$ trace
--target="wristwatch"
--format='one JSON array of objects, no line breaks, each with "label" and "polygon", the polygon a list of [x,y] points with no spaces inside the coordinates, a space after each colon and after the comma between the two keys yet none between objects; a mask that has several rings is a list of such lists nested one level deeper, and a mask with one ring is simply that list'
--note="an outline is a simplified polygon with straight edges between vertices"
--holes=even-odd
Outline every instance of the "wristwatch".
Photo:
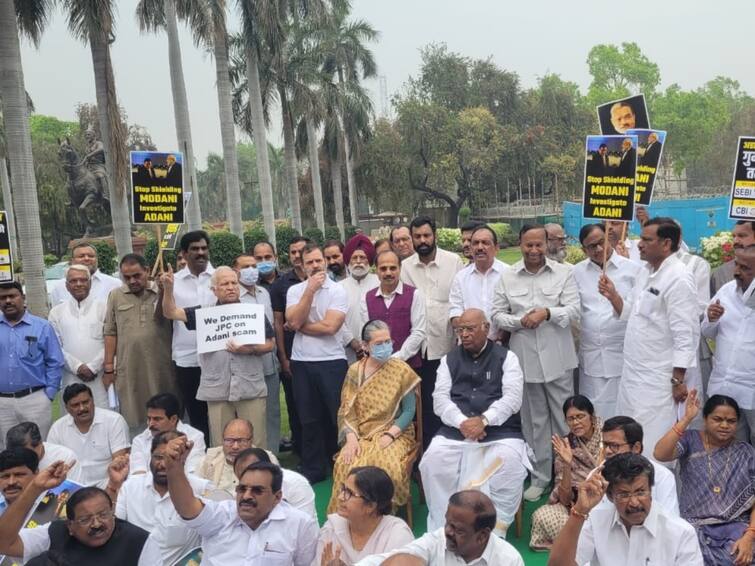
[{"label": "wristwatch", "polygon": [[486,416],[482,415],[481,414],[481,419],[485,427],[489,426],[489,422]]},{"label": "wristwatch", "polygon": [[672,385],[675,386],[683,385],[685,380],[673,377],[670,380]]}]

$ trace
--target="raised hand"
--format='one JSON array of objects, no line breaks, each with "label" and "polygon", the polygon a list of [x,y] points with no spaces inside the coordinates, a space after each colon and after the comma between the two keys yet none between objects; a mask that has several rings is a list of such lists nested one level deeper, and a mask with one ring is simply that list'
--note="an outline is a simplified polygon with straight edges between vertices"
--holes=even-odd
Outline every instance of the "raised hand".
[{"label": "raised hand", "polygon": [[168,263],[168,270],[163,272],[162,273],[159,278],[159,285],[166,291],[172,292],[173,288],[174,280],[174,275],[172,265]]},{"label": "raised hand", "polygon": [[341,548],[337,545],[335,545],[331,542],[327,542],[324,546],[320,564],[322,566],[343,566],[344,562],[340,559],[341,553]]},{"label": "raised hand", "polygon": [[573,454],[568,440],[561,437],[555,434],[552,438],[552,444],[555,451],[559,455],[566,465],[570,466],[573,460]]},{"label": "raised hand", "polygon": [[697,390],[693,388],[688,393],[685,405],[684,421],[688,424],[692,422],[699,412],[700,408],[700,401]]},{"label": "raised hand", "polygon": [[709,305],[707,309],[707,314],[709,322],[717,322],[720,318],[725,312],[724,307],[720,304],[720,300],[716,300],[716,302]]},{"label": "raised hand", "polygon": [[607,275],[603,274],[599,277],[598,290],[601,295],[610,300],[616,296],[617,292],[614,284],[610,278]]},{"label": "raised hand", "polygon": [[108,467],[108,479],[111,486],[118,489],[125,481],[128,477],[129,471],[129,458],[125,455],[119,455],[111,461]]},{"label": "raised hand", "polygon": [[54,462],[48,467],[40,471],[34,478],[32,484],[41,491],[46,491],[55,488],[62,484],[65,480],[68,472],[75,463],[67,464],[60,460]]},{"label": "raised hand", "polygon": [[165,452],[166,456],[165,464],[167,468],[176,467],[183,467],[188,456],[193,446],[193,441],[189,440],[184,436],[180,436],[168,442]]},{"label": "raised hand", "polygon": [[578,485],[578,497],[574,507],[575,511],[582,514],[586,514],[597,505],[601,502],[606,492],[608,485],[600,472],[596,472],[591,478]]}]

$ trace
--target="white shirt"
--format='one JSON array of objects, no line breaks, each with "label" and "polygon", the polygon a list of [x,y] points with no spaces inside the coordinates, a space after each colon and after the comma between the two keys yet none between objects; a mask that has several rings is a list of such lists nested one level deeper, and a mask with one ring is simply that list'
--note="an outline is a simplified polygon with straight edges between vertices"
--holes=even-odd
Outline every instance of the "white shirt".
[{"label": "white shirt", "polygon": [[484,273],[480,272],[473,261],[457,273],[453,281],[450,292],[450,304],[449,317],[454,318],[462,315],[465,310],[475,308],[482,310],[491,321],[490,331],[488,337],[492,339],[497,338],[498,330],[497,326],[492,320],[492,314],[493,298],[495,290],[502,273],[511,269],[508,265],[495,258],[491,267]]},{"label": "white shirt", "polygon": [[[665,466],[652,460],[647,460],[653,465],[654,471],[654,483],[651,490],[653,504],[660,504],[666,514],[673,517],[680,517],[676,484],[674,473]],[[606,495],[603,499],[594,509],[600,509],[615,508]]]},{"label": "white shirt", "polygon": [[282,489],[283,499],[291,506],[302,511],[316,520],[318,519],[315,505],[315,493],[308,480],[302,475],[289,469],[281,468],[283,476],[282,485]]},{"label": "white shirt", "polygon": [[81,479],[82,484],[88,486],[94,485],[107,480],[107,468],[112,459],[112,454],[130,446],[129,437],[129,428],[124,418],[118,413],[105,409],[95,408],[93,421],[87,433],[81,433],[74,423],[73,417],[67,415],[62,417],[53,423],[48,435],[48,441],[67,447],[75,453],[82,470]]},{"label": "white shirt", "polygon": [[[296,332],[293,343],[291,359],[298,361],[322,361],[346,359],[344,348],[342,342],[341,329],[333,335],[321,336],[309,336]],[[315,292],[307,322],[318,322],[324,319],[328,311],[333,310],[345,314],[349,311],[348,297],[346,292],[340,284],[326,278],[322,287]],[[287,310],[300,302],[308,283],[304,281],[290,287],[287,293],[286,304]]]},{"label": "white shirt", "polygon": [[257,529],[253,530],[239,518],[236,500],[219,502],[204,501],[204,507],[198,516],[184,522],[201,536],[203,553],[202,566],[229,566],[233,565],[256,566],[310,566],[315,556],[319,531],[317,523],[312,517],[281,500]]},{"label": "white shirt", "polygon": [[[50,522],[35,528],[24,528],[18,533],[23,543],[24,548],[23,563],[25,563],[50,549],[50,541],[49,532]],[[155,566],[162,563],[161,554],[159,546],[151,534],[146,540],[141,552],[136,566]]]},{"label": "white shirt", "polygon": [[409,554],[423,559],[430,566],[524,566],[524,562],[516,549],[509,543],[491,533],[485,549],[479,558],[470,562],[466,562],[461,558],[446,548],[446,541],[443,527],[421,537],[405,546],[387,553],[372,556],[359,561],[356,566],[379,566],[388,557],[398,554]]},{"label": "white shirt", "polygon": [[103,327],[108,303],[97,299],[90,293],[87,298],[80,303],[70,295],[50,310],[48,320],[55,331],[62,349],[65,363],[64,370],[66,374],[75,376],[80,365],[85,364],[95,375],[100,376],[103,368],[104,356],[104,342]]},{"label": "white shirt", "polygon": [[[168,493],[162,496],[154,489],[152,473],[148,473],[130,477],[122,486],[118,494],[115,511],[117,517],[150,532],[162,553],[162,563],[166,566],[171,566],[181,557],[200,545],[200,536],[188,527],[178,514]],[[212,482],[188,474],[188,480],[196,497],[201,497],[213,489]]]},{"label": "white shirt", "polygon": [[[98,268],[91,276],[91,283],[90,296],[99,301],[106,303],[109,295],[112,290],[123,286],[123,282],[118,278],[102,273]],[[51,291],[51,302],[53,307],[63,302],[72,297],[66,287],[65,277],[57,283]]]},{"label": "white shirt", "polygon": [[[147,428],[133,438],[131,448],[129,466],[129,475],[133,475],[137,472],[150,472],[151,449],[152,441],[154,437],[151,431]],[[189,440],[193,442],[193,447],[189,454],[185,463],[185,471],[188,473],[194,473],[198,468],[205,455],[206,449],[204,436],[202,432],[187,424],[179,420],[176,427],[177,431],[185,434]]]},{"label": "white shirt", "polygon": [[416,252],[401,263],[401,281],[414,287],[421,292],[424,299],[426,326],[426,334],[422,350],[428,360],[436,360],[440,358],[453,348],[456,342],[450,322],[450,295],[455,274],[463,268],[462,262],[458,255],[436,247],[435,258],[427,264],[423,263]]},{"label": "white shirt", "polygon": [[613,505],[604,509],[593,509],[584,524],[579,537],[576,555],[576,563],[580,565],[588,563],[593,566],[703,566],[703,560],[694,528],[682,519],[668,515],[658,506],[653,504],[643,524],[631,528],[631,537],[626,529]]},{"label": "white shirt", "polygon": [[[510,349],[503,363],[503,374],[501,390],[501,398],[493,402],[483,414],[491,427],[503,424],[507,419],[520,410],[522,402],[524,380],[519,361],[515,353]],[[438,368],[435,388],[432,394],[434,412],[445,425],[458,429],[463,421],[468,418],[451,399],[452,376],[447,365],[446,355],[441,360]],[[488,342],[486,347],[491,347]]]},{"label": "white shirt", "polygon": [[[425,339],[426,333],[426,324],[424,298],[421,292],[415,288],[410,309],[410,314],[411,332],[402,345],[400,349],[394,352],[392,357],[396,357],[404,361],[406,361],[419,352]],[[390,306],[397,295],[402,295],[404,291],[404,284],[400,280],[395,290],[391,293],[387,294],[383,293],[379,285],[374,291],[374,296],[383,298],[386,308],[390,308]],[[361,315],[365,320],[369,320],[369,313],[365,294],[362,298],[360,306]]]},{"label": "white shirt", "polygon": [[[578,263],[573,270],[581,301],[581,326],[579,358],[580,366],[587,375],[595,377],[616,377],[621,375],[623,360],[624,339],[626,330],[626,322],[616,318],[612,304],[598,292],[598,283],[602,273],[602,268],[588,258]],[[606,274],[614,284],[622,299],[626,299],[634,286],[641,266],[613,252],[607,262]]]},{"label": "white shirt", "polygon": [[[188,266],[175,273],[174,280],[174,295],[175,305],[180,308],[211,305],[216,304],[216,298],[210,287],[211,277],[215,270],[209,262],[205,271],[196,276],[190,272]],[[199,367],[197,354],[196,331],[189,331],[183,322],[174,320],[172,342],[172,358],[179,367]]]},{"label": "white shirt", "polygon": [[[546,258],[544,266],[535,274],[528,273],[522,259],[502,273],[496,288],[493,301],[493,319],[499,328],[512,332],[510,347],[519,358],[527,383],[546,383],[563,376],[566,371],[577,367],[577,360],[571,328],[572,323],[578,322],[580,318],[579,295],[571,268]],[[550,320],[544,321],[535,329],[525,329],[521,323],[521,318],[534,308],[548,308],[551,314]]]},{"label": "white shirt", "polygon": [[701,316],[705,311],[710,300],[710,285],[711,271],[710,264],[703,258],[680,248],[675,254],[693,275],[694,280],[697,293],[699,312]]},{"label": "white shirt", "polygon": [[56,461],[62,461],[69,465],[73,464],[66,476],[67,479],[73,482],[81,484],[82,469],[77,456],[71,449],[61,445],[48,442],[43,442],[44,451],[44,455],[39,462],[38,469],[40,471],[48,467]]},{"label": "white shirt", "polygon": [[736,400],[742,409],[751,410],[755,407],[755,309],[746,305],[747,299],[755,294],[755,282],[751,284],[746,293],[742,292],[735,280],[723,285],[711,302],[720,301],[725,313],[714,323],[710,322],[706,311],[701,330],[705,337],[715,339],[716,343],[713,361],[713,366],[708,385],[708,395],[721,394],[730,396]]}]

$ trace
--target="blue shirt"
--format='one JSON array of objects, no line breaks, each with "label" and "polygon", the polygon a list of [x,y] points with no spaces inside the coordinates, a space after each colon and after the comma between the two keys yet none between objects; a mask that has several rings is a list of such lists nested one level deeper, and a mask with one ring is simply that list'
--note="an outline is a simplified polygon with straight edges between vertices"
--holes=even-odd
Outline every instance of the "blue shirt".
[{"label": "blue shirt", "polygon": [[58,340],[51,326],[46,320],[32,315],[27,311],[16,325],[9,324],[4,315],[0,314],[0,393],[12,393],[29,388],[44,386],[46,395],[52,400],[59,391],[64,360]]}]

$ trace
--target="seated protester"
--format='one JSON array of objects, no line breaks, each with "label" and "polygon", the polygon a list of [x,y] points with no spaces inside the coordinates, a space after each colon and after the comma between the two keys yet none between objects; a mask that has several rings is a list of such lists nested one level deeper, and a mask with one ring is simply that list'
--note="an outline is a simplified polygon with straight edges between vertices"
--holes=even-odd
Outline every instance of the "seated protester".
[{"label": "seated protester", "polygon": [[[249,420],[241,419],[231,419],[225,426],[222,433],[222,445],[208,449],[206,454],[195,473],[200,477],[211,481],[213,485],[222,490],[233,493],[238,482],[234,472],[233,465],[238,455],[244,450],[254,447],[254,428]],[[276,457],[268,452],[272,462],[278,465],[278,461]]]},{"label": "seated protester", "polygon": [[9,429],[6,435],[6,448],[20,447],[27,448],[35,452],[39,461],[39,470],[50,466],[55,461],[62,461],[70,466],[67,479],[80,484],[81,467],[74,452],[67,447],[49,442],[43,442],[40,430],[36,423],[25,421]]},{"label": "seated protester", "polygon": [[66,479],[67,464],[56,462],[50,467],[39,472],[17,500],[0,519],[0,554],[23,557],[24,563],[45,552],[50,551],[60,554],[64,559],[77,566],[154,566],[161,563],[160,551],[154,539],[144,530],[114,516],[112,501],[106,492],[96,487],[85,487],[75,492],[66,503],[66,518],[32,528],[22,528],[24,520],[39,497],[49,490],[56,488]]},{"label": "seated protester", "polygon": [[153,439],[163,432],[176,431],[183,433],[193,442],[193,449],[186,461],[188,473],[195,473],[205,455],[206,447],[203,433],[197,429],[181,421],[179,417],[180,405],[178,398],[171,393],[161,393],[149,399],[146,404],[147,416],[147,429],[133,438],[132,442],[129,466],[129,475],[149,472],[152,449]]},{"label": "seated protester", "polygon": [[327,513],[333,513],[339,504],[340,489],[352,467],[377,466],[383,469],[391,478],[394,488],[394,506],[398,507],[406,504],[410,496],[410,460],[416,453],[417,447],[413,421],[415,413],[415,390],[421,379],[407,363],[392,355],[393,344],[388,324],[381,320],[370,320],[363,328],[361,334],[363,347],[369,354],[349,368],[341,393],[341,403],[338,413],[339,439],[343,445],[335,460],[333,472],[333,489]]},{"label": "seated protester", "polygon": [[24,488],[32,481],[38,470],[38,460],[35,452],[22,447],[13,447],[0,452],[0,516],[4,513],[9,505],[13,504],[20,496]]},{"label": "seated protester", "polygon": [[550,548],[561,529],[569,518],[569,511],[576,499],[578,485],[585,480],[589,473],[600,464],[600,455],[602,436],[602,421],[594,415],[594,408],[590,400],[579,394],[567,399],[563,406],[564,416],[570,431],[565,438],[554,436],[552,440],[556,457],[555,461],[556,483],[547,504],[533,512],[530,546],[533,550],[546,550]]},{"label": "seated protester", "polygon": [[[692,527],[684,520],[670,515],[652,499],[654,469],[649,460],[639,454],[624,453],[607,460],[602,473],[596,473],[588,480],[580,484],[577,500],[572,507],[567,521],[552,546],[548,566],[636,566],[640,565],[687,566],[703,566],[703,559]],[[613,505],[606,508],[598,507],[606,494]]]},{"label": "seated protester", "polygon": [[104,485],[107,480],[108,465],[116,456],[128,454],[130,449],[128,424],[121,415],[113,411],[95,407],[90,387],[82,384],[75,383],[65,388],[63,398],[68,414],[54,422],[47,437],[48,442],[64,446],[73,451],[81,468],[80,481],[81,485]]},{"label": "seated protester", "polygon": [[[270,322],[265,316],[264,327],[265,343],[241,345],[231,339],[227,341],[225,350],[198,354],[201,376],[196,398],[207,403],[211,443],[216,446],[222,444],[222,424],[235,417],[245,418],[253,422],[261,444],[264,448],[266,440],[266,418],[267,388],[265,380],[264,357],[274,349],[274,332]],[[184,322],[188,331],[196,330],[196,313],[203,305],[181,308],[176,306],[173,293],[173,275],[172,268],[160,277],[163,288],[163,315],[168,319]],[[210,285],[219,305],[240,304],[240,290],[237,272],[226,266],[220,266],[213,272]]]},{"label": "seated protester", "polygon": [[480,309],[468,309],[457,319],[455,329],[462,342],[441,359],[433,394],[434,410],[443,423],[438,433],[433,439],[419,466],[428,506],[428,531],[434,531],[442,527],[446,510],[447,497],[461,488],[479,486],[489,492],[499,518],[492,528],[503,537],[521,503],[523,484],[530,466],[523,437],[519,412],[523,394],[523,377],[517,356],[505,347],[488,339],[490,324]]},{"label": "seated protester", "polygon": [[[643,451],[643,430],[641,425],[631,417],[621,416],[615,416],[604,421],[602,429],[602,437],[604,456],[607,459],[619,454],[630,452],[641,455]],[[654,502],[661,505],[668,515],[679,517],[679,508],[676,481],[674,473],[665,466],[654,461],[650,460],[654,470],[654,481],[651,494]],[[606,496],[598,508],[601,508],[612,505]]]},{"label": "seated protester", "polygon": [[491,499],[478,490],[466,490],[454,494],[450,497],[445,515],[445,526],[429,532],[418,539],[394,551],[366,558],[357,563],[357,566],[444,566],[450,564],[468,564],[478,566],[524,566],[524,562],[515,548],[503,539],[493,534],[496,523],[496,510]]},{"label": "seated protester", "polygon": [[337,512],[329,515],[320,532],[315,565],[329,566],[337,555],[344,566],[352,566],[365,557],[394,550],[412,542],[415,538],[408,526],[402,519],[392,516],[393,483],[389,475],[383,470],[375,466],[353,467],[343,484],[339,486]]},{"label": "seated protester", "polygon": [[315,556],[317,541],[317,522],[309,515],[282,501],[282,473],[279,467],[271,463],[259,462],[251,465],[243,472],[236,488],[236,501],[213,501],[196,498],[184,470],[184,463],[192,444],[184,438],[179,437],[170,441],[167,447],[166,462],[169,492],[174,505],[185,524],[201,536],[203,553],[202,566],[267,566],[275,564],[297,566],[310,566]]},{"label": "seated protester", "polygon": [[[185,525],[178,515],[168,494],[167,478],[165,462],[165,450],[169,441],[180,436],[185,437],[184,433],[175,431],[159,432],[152,440],[149,473],[133,475],[127,479],[128,468],[120,472],[111,468],[108,487],[113,489],[116,497],[115,512],[116,517],[139,527],[151,533],[162,553],[162,565],[171,566],[193,549],[200,545],[200,537]],[[189,474],[188,480],[195,496],[207,496],[214,486],[208,481]]]},{"label": "seated protester", "polygon": [[699,411],[697,391],[693,389],[689,393],[686,401],[684,417],[655,445],[654,457],[663,463],[678,459],[680,483],[680,515],[695,528],[706,566],[718,566],[751,564],[753,544],[755,537],[755,448],[735,438],[740,412],[738,404],[732,397],[713,394],[703,406],[703,430],[686,430]]},{"label": "seated protester", "polygon": [[[303,511],[317,520],[317,514],[315,504],[315,493],[307,479],[297,472],[285,468],[281,468],[283,476],[282,483],[283,500],[292,506]],[[257,462],[263,462],[272,463],[270,451],[254,447],[243,450],[236,458],[233,467],[236,478],[239,479],[248,466]]]}]

